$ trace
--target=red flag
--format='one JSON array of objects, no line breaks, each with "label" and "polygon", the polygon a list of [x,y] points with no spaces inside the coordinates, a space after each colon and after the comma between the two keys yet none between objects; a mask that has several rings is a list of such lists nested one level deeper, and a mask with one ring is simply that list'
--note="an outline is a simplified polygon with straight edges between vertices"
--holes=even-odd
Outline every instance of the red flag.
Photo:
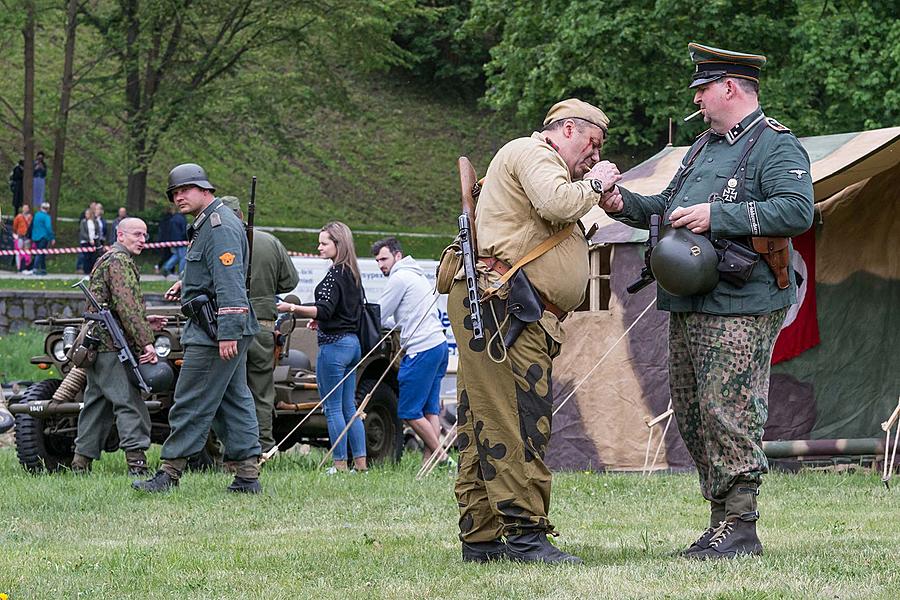
[{"label": "red flag", "polygon": [[815,232],[813,228],[792,239],[794,251],[792,258],[792,267],[798,276],[798,302],[789,308],[786,318],[775,344],[772,360],[772,365],[793,358],[820,343],[817,319],[815,284]]}]

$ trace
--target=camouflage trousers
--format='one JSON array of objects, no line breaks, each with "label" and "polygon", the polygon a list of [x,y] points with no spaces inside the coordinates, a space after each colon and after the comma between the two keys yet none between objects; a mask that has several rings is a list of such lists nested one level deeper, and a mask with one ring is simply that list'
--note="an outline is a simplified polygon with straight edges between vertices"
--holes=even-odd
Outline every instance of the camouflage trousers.
[{"label": "camouflage trousers", "polygon": [[767,403],[771,358],[776,337],[785,318],[786,308],[765,315],[725,316],[696,313],[671,313],[669,329],[669,379],[672,401],[681,435],[697,467],[702,493],[707,500],[723,504],[730,488],[739,481],[759,485],[762,475],[768,471],[768,463],[762,448],[763,428],[768,415]]},{"label": "camouflage trousers", "polygon": [[[508,352],[506,359],[499,365],[488,356],[485,343],[498,328],[487,305],[483,307],[485,340],[474,340],[465,282],[456,282],[449,293],[448,311],[459,352],[457,425],[460,455],[458,476],[455,488],[460,514],[459,524],[461,540],[469,543],[491,541],[503,536],[535,531],[554,532],[548,517],[552,475],[543,461],[551,430],[552,398],[550,381],[552,360],[559,352],[559,344],[552,340],[538,323],[529,324]],[[492,355],[498,358],[502,350],[498,340],[492,346]],[[498,312],[497,317],[502,323],[503,315]]]}]

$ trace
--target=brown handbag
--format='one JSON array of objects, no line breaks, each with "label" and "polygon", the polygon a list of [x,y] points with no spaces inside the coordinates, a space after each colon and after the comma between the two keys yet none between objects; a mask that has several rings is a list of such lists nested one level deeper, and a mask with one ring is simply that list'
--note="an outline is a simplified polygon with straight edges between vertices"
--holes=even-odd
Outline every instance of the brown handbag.
[{"label": "brown handbag", "polygon": [[789,249],[789,238],[785,237],[752,237],[752,245],[754,250],[761,255],[763,259],[769,266],[776,278],[777,284],[779,289],[787,289],[790,285],[789,268],[790,264]]}]

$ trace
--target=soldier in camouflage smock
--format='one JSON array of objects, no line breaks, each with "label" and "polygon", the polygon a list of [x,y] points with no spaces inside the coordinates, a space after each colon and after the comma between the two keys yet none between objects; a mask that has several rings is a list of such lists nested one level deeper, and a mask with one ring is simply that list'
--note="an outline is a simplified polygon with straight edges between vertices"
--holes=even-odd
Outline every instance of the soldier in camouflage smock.
[{"label": "soldier in camouflage smock", "polygon": [[[177,485],[189,458],[203,450],[211,426],[224,445],[225,461],[236,474],[228,491],[257,494],[261,488],[258,480],[260,448],[258,427],[253,400],[247,385],[246,358],[248,348],[259,327],[245,291],[248,245],[244,226],[234,213],[213,196],[214,188],[201,167],[195,164],[182,164],[170,171],[167,194],[182,213],[191,213],[195,218],[189,229],[190,242],[179,292],[182,300],[182,309],[190,318],[183,332],[184,360],[176,386],[174,404],[169,413],[171,432],[162,447],[160,469],[150,480],[133,482],[133,488],[148,492],[163,492]],[[211,312],[201,313],[197,302],[203,296],[209,301],[199,303]],[[171,299],[174,288],[166,294]]]},{"label": "soldier in camouflage smock", "polygon": [[509,294],[516,282],[504,284],[496,299],[481,303],[485,330],[484,339],[474,339],[465,277],[458,275],[449,293],[448,311],[459,353],[458,388],[459,472],[455,490],[460,512],[459,527],[463,561],[484,562],[504,557],[523,562],[582,562],[552,545],[546,535],[556,533],[549,519],[551,474],[543,459],[550,439],[552,407],[551,379],[552,363],[564,342],[560,320],[581,304],[589,276],[587,244],[583,231],[574,225],[619,178],[618,168],[606,161],[598,162],[609,122],[602,110],[574,98],[555,104],[547,114],[542,131],[508,142],[490,162],[475,214],[480,292],[490,285],[531,250],[559,233],[562,241],[522,268],[545,309],[537,321],[528,323],[511,346],[499,342],[509,331],[509,321],[505,320]]},{"label": "soldier in camouflage smock", "polygon": [[[756,530],[758,487],[769,466],[762,448],[763,427],[767,418],[769,369],[774,343],[789,305],[797,301],[795,277],[786,274],[783,289],[767,264],[759,260],[745,284],[739,285],[722,279],[709,294],[677,297],[658,287],[658,308],[671,312],[669,338],[669,383],[680,432],[698,469],[702,494],[712,504],[709,527],[682,555],[703,560],[763,552]],[[688,152],[676,177],[660,195],[642,196],[619,187],[600,202],[611,217],[635,227],[647,228],[651,214],[663,214],[663,225],[686,228],[714,239],[740,242],[750,247],[749,236],[791,237],[806,231],[813,222],[813,196],[809,157],[795,136],[785,127],[764,115],[758,103],[759,73],[766,57],[727,51],[691,43],[688,48],[696,68],[690,87],[696,90],[694,100],[711,129],[700,136]]]},{"label": "soldier in camouflage smock", "polygon": [[[148,473],[145,452],[150,444],[150,415],[137,387],[131,383],[104,327],[95,326],[92,331],[99,341],[97,358],[94,363],[86,368],[87,384],[84,394],[84,406],[79,415],[75,452],[71,467],[74,472],[89,472],[93,460],[98,459],[113,426],[118,429],[119,445],[125,452],[129,475],[138,476]],[[146,316],[138,270],[132,257],[141,253],[147,238],[147,225],[138,218],[128,218],[121,222],[117,231],[117,241],[96,263],[91,274],[89,288],[99,303],[107,305],[116,318],[129,342],[131,350],[141,363],[157,363],[151,326],[158,330],[165,326],[165,317]]]}]

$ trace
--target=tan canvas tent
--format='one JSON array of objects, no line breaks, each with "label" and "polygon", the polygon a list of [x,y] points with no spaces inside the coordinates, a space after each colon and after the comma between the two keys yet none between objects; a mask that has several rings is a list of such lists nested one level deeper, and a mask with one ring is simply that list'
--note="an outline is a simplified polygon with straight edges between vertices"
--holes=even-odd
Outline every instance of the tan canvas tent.
[{"label": "tan canvas tent", "polygon": [[[766,439],[808,439],[877,436],[880,423],[895,406],[900,389],[900,139],[900,127],[872,131],[805,138],[801,140],[811,158],[816,203],[814,297],[817,302],[821,344],[773,367]],[[555,416],[548,462],[557,469],[641,470],[645,463],[649,429],[646,422],[667,410],[669,398],[666,367],[668,315],[652,306]],[[554,399],[558,406],[655,297],[655,284],[631,296],[624,289],[639,276],[647,234],[609,219],[597,208],[582,219],[587,228],[598,222],[599,228],[593,236],[592,268],[597,278],[591,290],[604,290],[602,299],[592,305],[606,309],[576,313],[564,322],[568,340],[554,367]],[[661,192],[674,176],[688,148],[670,146],[624,174],[622,186],[645,195]],[[655,468],[686,469],[692,465],[674,422],[667,432]],[[658,424],[655,436],[659,440],[663,423]]]}]

